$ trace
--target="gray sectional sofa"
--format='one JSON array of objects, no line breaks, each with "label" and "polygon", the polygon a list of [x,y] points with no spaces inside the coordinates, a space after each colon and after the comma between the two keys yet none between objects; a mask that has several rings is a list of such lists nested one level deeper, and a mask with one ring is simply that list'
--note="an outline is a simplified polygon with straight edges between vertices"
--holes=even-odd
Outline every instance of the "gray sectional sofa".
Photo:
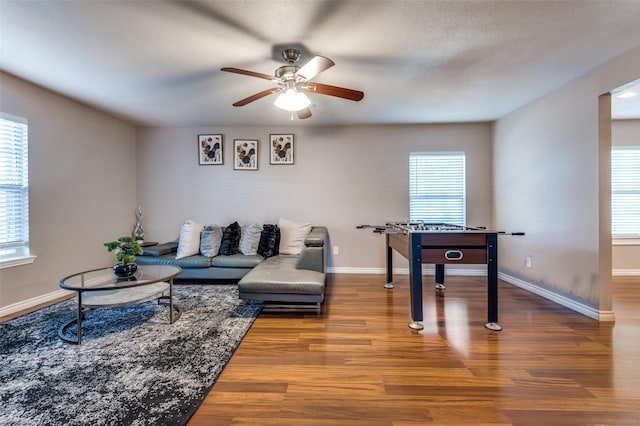
[{"label": "gray sectional sofa", "polygon": [[324,299],[326,278],[328,241],[328,229],[323,226],[313,226],[305,238],[304,247],[298,256],[281,254],[267,258],[257,255],[248,255],[238,254],[207,257],[199,254],[176,260],[177,242],[171,242],[145,248],[143,255],[137,257],[137,264],[168,264],[180,266],[183,271],[176,279],[185,281],[238,282],[240,299],[265,301],[271,308],[319,308]]}]

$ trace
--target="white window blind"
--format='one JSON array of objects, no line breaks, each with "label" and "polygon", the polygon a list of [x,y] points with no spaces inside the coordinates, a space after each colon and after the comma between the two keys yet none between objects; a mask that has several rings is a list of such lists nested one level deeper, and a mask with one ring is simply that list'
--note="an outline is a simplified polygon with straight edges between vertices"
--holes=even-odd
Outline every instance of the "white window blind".
[{"label": "white window blind", "polygon": [[28,127],[25,121],[1,114],[0,119],[0,262],[5,260],[29,256],[28,189]]},{"label": "white window blind", "polygon": [[445,223],[464,226],[466,222],[465,163],[465,154],[457,152],[437,152],[433,153],[411,153],[409,162],[410,204],[410,222]]},{"label": "white window blind", "polygon": [[612,151],[611,178],[612,186],[611,190],[612,198],[611,202],[612,206],[612,233],[615,238],[640,238],[640,147],[614,147]]}]

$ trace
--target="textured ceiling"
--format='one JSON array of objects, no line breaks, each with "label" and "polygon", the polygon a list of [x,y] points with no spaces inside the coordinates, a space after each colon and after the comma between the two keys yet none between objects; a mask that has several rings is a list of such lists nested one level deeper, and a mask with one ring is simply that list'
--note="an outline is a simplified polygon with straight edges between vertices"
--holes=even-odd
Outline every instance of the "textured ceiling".
[{"label": "textured ceiling", "polygon": [[[318,0],[216,1],[0,1],[0,68],[10,73],[142,125],[162,126],[223,125],[312,125],[366,123],[422,123],[494,120],[640,44],[640,1],[322,1]],[[272,86],[268,80],[221,72],[220,67],[236,67],[271,75],[282,62],[274,58],[274,45],[303,44],[310,53],[331,57],[336,64],[313,81],[365,91],[365,99],[358,103],[312,93],[312,118],[291,123],[290,114],[273,106],[274,95],[236,109],[231,103]],[[640,117],[639,101],[626,101],[626,111],[614,104],[615,114]]]}]

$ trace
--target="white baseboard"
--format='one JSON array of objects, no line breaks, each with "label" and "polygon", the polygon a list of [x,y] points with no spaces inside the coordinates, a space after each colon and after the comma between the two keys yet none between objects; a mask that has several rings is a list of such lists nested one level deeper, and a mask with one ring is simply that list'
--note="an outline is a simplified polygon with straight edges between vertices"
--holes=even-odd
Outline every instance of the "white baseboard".
[{"label": "white baseboard", "polygon": [[[346,267],[327,267],[327,273],[346,274],[386,274],[386,268],[368,268]],[[394,268],[394,274],[396,271]]]},{"label": "white baseboard", "polygon": [[640,276],[640,269],[613,269],[612,271],[612,275],[615,276]]},{"label": "white baseboard", "polygon": [[613,311],[602,311],[575,301],[563,296],[540,287],[536,285],[500,272],[498,275],[500,279],[511,284],[552,301],[593,319],[604,322],[614,322],[615,319]]},{"label": "white baseboard", "polygon": [[[70,297],[77,292],[61,289],[56,291],[25,300],[0,308],[0,317],[14,314],[23,310],[27,310],[42,304],[47,304],[66,297]],[[101,275],[97,275],[93,277],[85,279],[85,286],[90,287],[101,282],[104,282],[105,278],[113,278],[112,274],[106,273]]]},{"label": "white baseboard", "polygon": [[[328,273],[347,274],[386,274],[386,268],[369,268],[347,267],[329,267],[327,270]],[[487,276],[486,268],[465,268],[457,269],[449,267],[445,267],[445,275],[458,276]],[[409,268],[393,268],[393,275],[409,275]],[[435,275],[435,267],[423,267],[422,275]]]},{"label": "white baseboard", "polygon": [[50,303],[58,299],[70,296],[75,292],[61,289],[53,292],[22,301],[0,308],[0,317],[11,315],[24,310],[30,309],[41,304]]}]

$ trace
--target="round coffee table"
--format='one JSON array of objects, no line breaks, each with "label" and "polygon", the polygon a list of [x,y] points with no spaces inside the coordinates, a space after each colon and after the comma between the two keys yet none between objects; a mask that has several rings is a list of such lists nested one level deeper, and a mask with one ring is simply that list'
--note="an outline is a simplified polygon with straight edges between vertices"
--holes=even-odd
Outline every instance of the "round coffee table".
[{"label": "round coffee table", "polygon": [[[114,276],[112,268],[102,268],[85,271],[66,276],[59,281],[60,288],[77,292],[77,316],[61,326],[58,331],[58,335],[63,341],[80,345],[82,341],[82,321],[85,315],[96,308],[114,307],[141,303],[158,299],[158,303],[169,306],[169,321],[171,325],[180,318],[182,312],[179,306],[173,302],[173,279],[183,271],[180,267],[169,265],[139,265],[134,276],[127,278],[118,278]],[[66,335],[67,329],[77,323],[77,334],[76,338]]]}]

